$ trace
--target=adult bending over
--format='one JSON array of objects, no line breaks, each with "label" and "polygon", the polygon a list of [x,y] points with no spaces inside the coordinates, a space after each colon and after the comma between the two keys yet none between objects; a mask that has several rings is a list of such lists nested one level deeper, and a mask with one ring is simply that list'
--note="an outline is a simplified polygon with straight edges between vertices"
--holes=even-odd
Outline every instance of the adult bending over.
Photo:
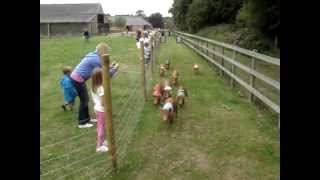
[{"label": "adult bending over", "polygon": [[[88,105],[89,99],[88,93],[86,85],[86,81],[90,78],[92,73],[94,69],[98,67],[100,68],[102,67],[101,62],[101,56],[108,53],[108,45],[104,43],[101,43],[96,46],[96,50],[93,52],[88,53],[79,63],[71,74],[71,80],[75,88],[80,99],[80,103],[78,117],[79,128],[86,128],[94,126],[88,122],[96,122],[96,120],[91,120],[90,118]],[[112,64],[110,67],[109,72],[111,76],[111,77],[117,72],[118,68],[118,64]]]}]

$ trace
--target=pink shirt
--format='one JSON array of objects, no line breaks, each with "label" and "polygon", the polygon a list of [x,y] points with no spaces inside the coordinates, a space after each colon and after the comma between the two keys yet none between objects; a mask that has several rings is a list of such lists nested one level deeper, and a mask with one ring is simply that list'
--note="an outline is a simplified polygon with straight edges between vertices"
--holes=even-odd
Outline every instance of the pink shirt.
[{"label": "pink shirt", "polygon": [[72,79],[80,83],[83,83],[84,81],[84,79],[78,74],[74,71],[73,71],[70,76]]}]

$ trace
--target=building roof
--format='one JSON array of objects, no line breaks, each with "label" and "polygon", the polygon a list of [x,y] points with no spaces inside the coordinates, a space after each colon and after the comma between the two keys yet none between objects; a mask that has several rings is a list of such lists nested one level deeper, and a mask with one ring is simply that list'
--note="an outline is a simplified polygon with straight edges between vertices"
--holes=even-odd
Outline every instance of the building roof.
[{"label": "building roof", "polygon": [[138,25],[142,25],[140,26],[145,25],[152,26],[151,23],[150,23],[142,18],[141,17],[131,16],[127,16],[126,18],[127,22],[126,20],[126,25],[133,25],[131,26]]},{"label": "building roof", "polygon": [[83,4],[40,4],[40,23],[56,23],[69,22],[67,23],[76,22],[91,22],[92,19],[98,14],[104,14],[101,4],[97,3],[85,3]]},{"label": "building roof", "polygon": [[[152,26],[152,24],[142,18],[138,16],[129,16],[117,15],[123,17],[126,19],[126,27],[127,25],[130,26],[141,26],[145,25]],[[114,21],[116,16],[113,16],[112,19]]]}]

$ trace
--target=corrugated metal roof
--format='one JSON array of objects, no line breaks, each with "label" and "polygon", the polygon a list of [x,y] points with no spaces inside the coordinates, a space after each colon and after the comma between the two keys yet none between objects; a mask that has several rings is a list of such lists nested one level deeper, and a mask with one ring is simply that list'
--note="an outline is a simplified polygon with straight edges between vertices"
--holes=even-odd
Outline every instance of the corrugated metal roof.
[{"label": "corrugated metal roof", "polygon": [[124,17],[126,20],[126,25],[147,25],[152,26],[152,24],[140,17],[136,16],[129,16],[115,15],[117,16],[113,16],[110,18],[114,21],[116,17],[121,16],[119,17]]},{"label": "corrugated metal roof", "polygon": [[86,3],[82,4],[40,4],[40,23],[52,23],[71,22],[89,22],[98,14],[104,14],[101,4],[97,3]]},{"label": "corrugated metal roof", "polygon": [[140,17],[136,17],[132,16],[134,17],[127,16],[126,18],[127,22],[126,20],[126,25],[147,25],[152,26],[151,23],[150,23],[142,18]]}]

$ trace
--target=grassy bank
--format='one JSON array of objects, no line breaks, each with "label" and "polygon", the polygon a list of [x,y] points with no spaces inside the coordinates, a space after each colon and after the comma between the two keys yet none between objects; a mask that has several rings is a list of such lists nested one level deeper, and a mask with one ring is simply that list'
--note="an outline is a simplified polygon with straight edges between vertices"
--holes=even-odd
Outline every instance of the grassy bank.
[{"label": "grassy bank", "polygon": [[198,32],[195,34],[197,35],[205,37],[230,44],[235,44],[243,48],[253,50],[251,49],[256,49],[260,53],[261,53],[274,57],[280,57],[280,49],[274,49],[274,41],[265,37],[260,33],[256,31],[253,29],[241,27],[231,24],[222,24],[220,25],[208,27],[202,29]]}]

